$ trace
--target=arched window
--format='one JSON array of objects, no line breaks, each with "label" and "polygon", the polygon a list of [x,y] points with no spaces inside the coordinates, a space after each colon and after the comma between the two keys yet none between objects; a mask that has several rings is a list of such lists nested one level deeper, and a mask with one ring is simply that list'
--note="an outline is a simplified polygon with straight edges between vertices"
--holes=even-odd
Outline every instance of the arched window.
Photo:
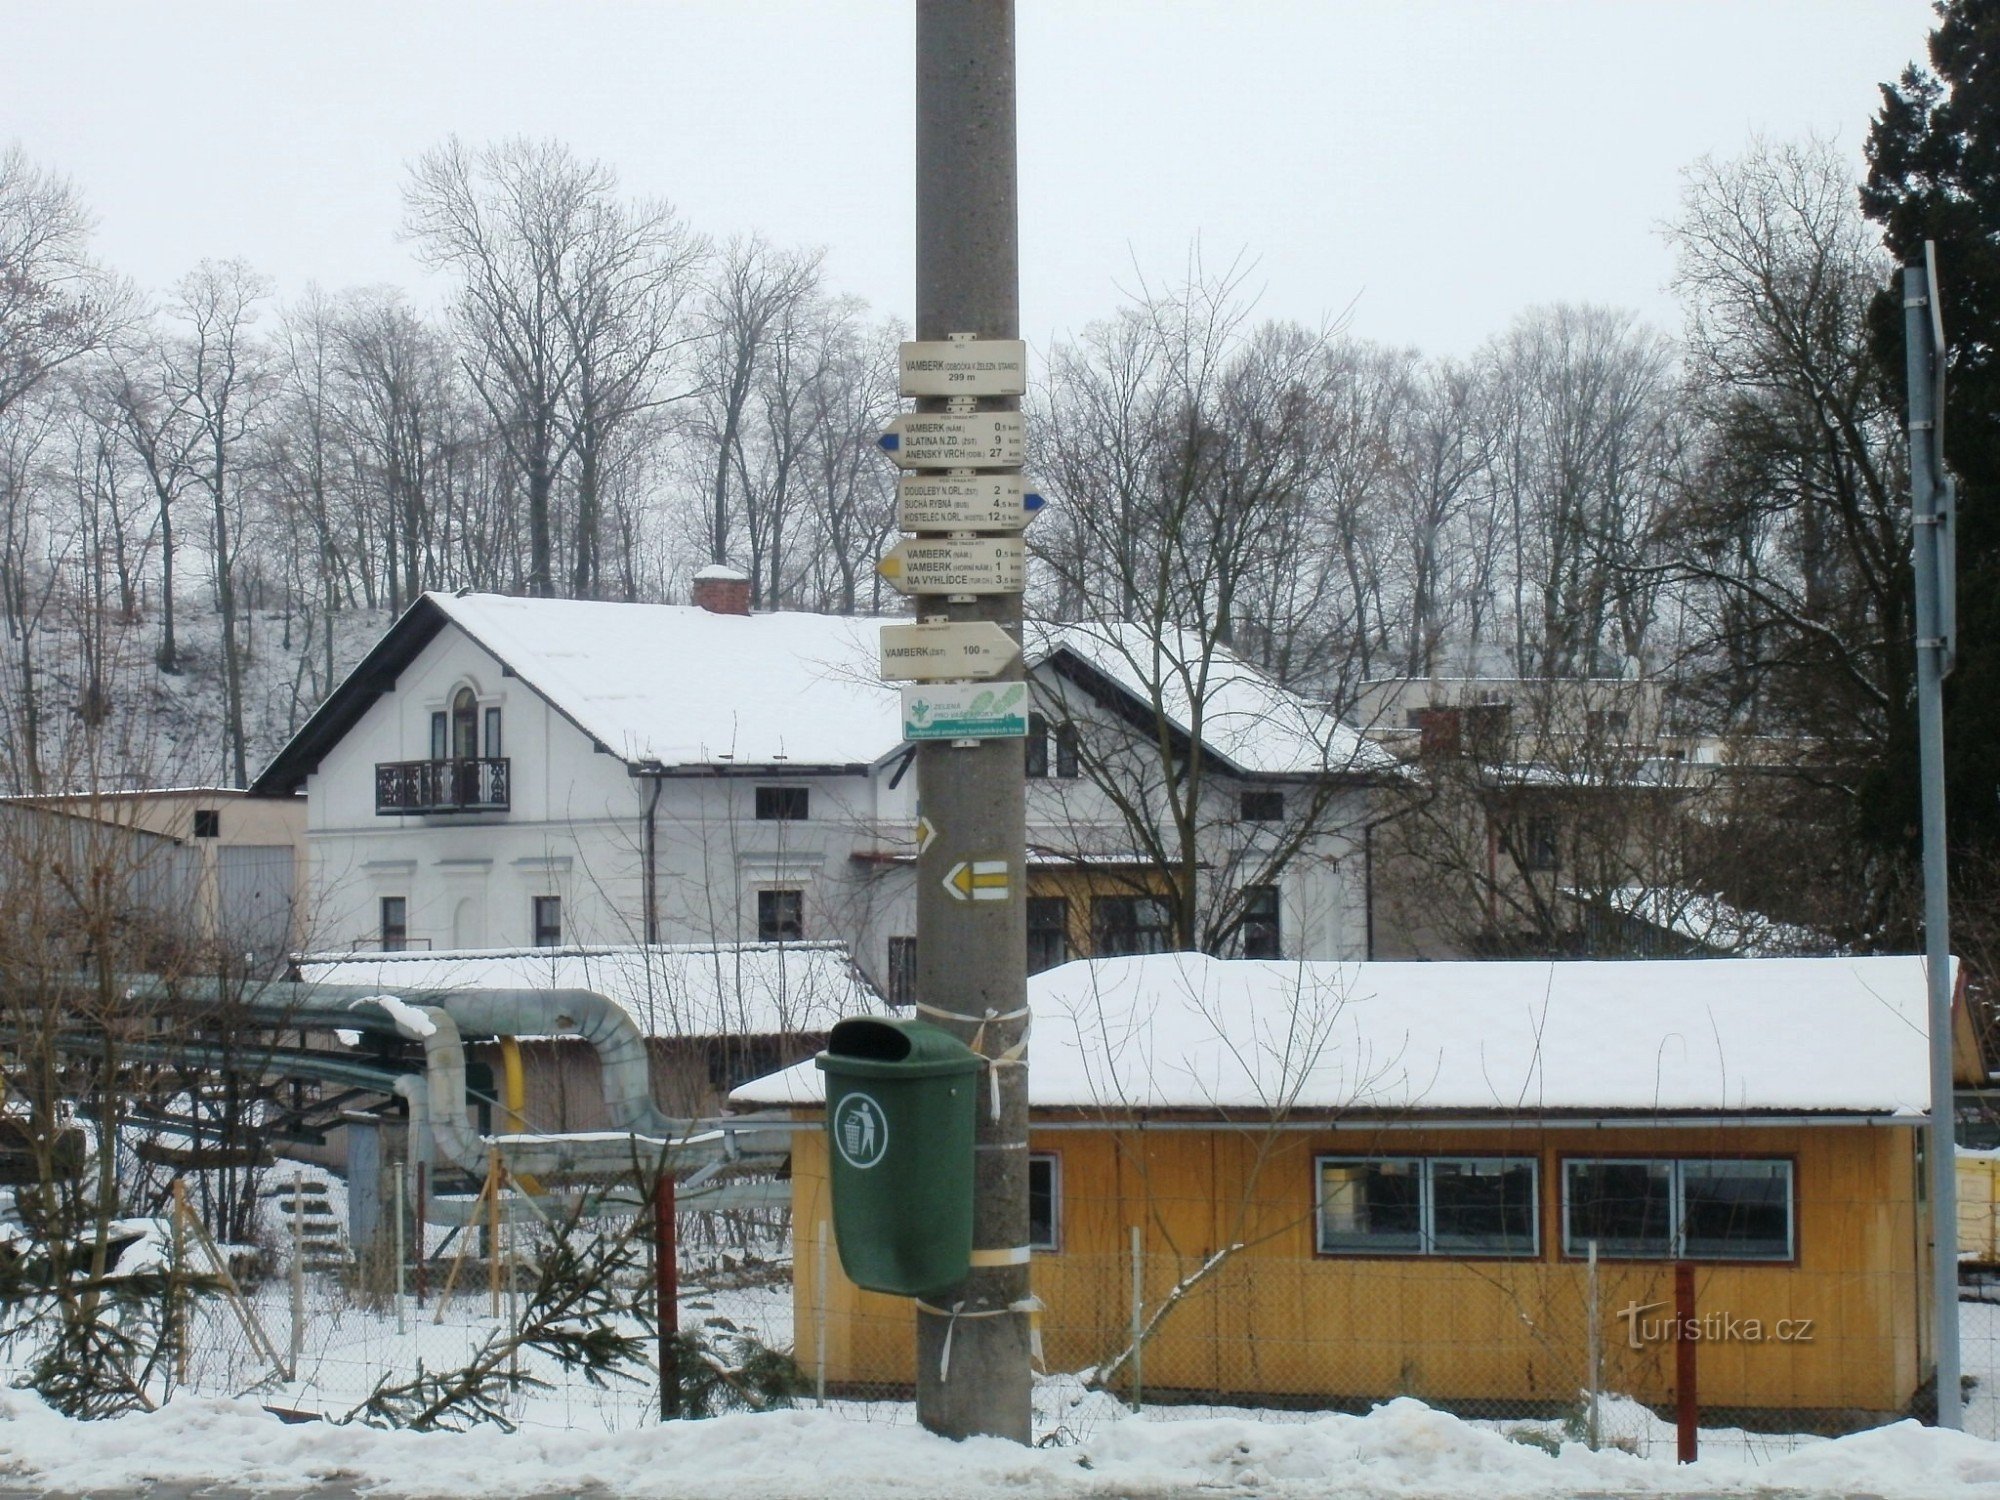
[{"label": "arched window", "polygon": [[452,735],[451,754],[453,759],[472,759],[478,757],[478,715],[475,695],[469,687],[461,687],[454,696],[451,713]]}]

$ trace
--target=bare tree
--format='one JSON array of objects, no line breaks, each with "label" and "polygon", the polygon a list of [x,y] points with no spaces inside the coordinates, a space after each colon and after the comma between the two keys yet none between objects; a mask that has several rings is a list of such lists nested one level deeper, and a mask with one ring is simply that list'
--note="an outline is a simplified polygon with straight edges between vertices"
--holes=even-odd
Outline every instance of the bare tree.
[{"label": "bare tree", "polygon": [[189,449],[189,472],[209,501],[213,577],[221,646],[227,758],[233,786],[248,785],[243,682],[245,645],[240,635],[237,565],[244,543],[244,477],[237,471],[270,393],[267,352],[254,332],[259,303],[270,295],[269,283],[242,261],[205,262],[179,283],[171,309],[179,329],[164,345],[164,384],[176,405],[188,414],[194,432]]},{"label": "bare tree", "polygon": [[91,219],[74,187],[62,177],[35,167],[18,145],[0,151],[0,414],[42,384],[50,375],[104,346],[129,314],[129,294],[90,259],[86,248]]},{"label": "bare tree", "polygon": [[1876,839],[1852,837],[1873,820],[1894,817],[1873,770],[1899,754],[1914,659],[1904,441],[1898,418],[1900,371],[1883,370],[1870,350],[1866,310],[1890,269],[1857,210],[1853,180],[1830,146],[1757,144],[1734,162],[1701,161],[1688,172],[1681,216],[1670,233],[1677,255],[1676,287],[1687,303],[1690,394],[1704,421],[1690,483],[1680,491],[1665,529],[1673,548],[1660,564],[1689,600],[1696,652],[1706,670],[1696,678],[1724,725],[1788,737],[1798,748],[1787,773],[1816,791],[1826,849],[1846,849],[1850,889],[1868,894],[1852,930],[1882,932],[1901,885],[1895,862],[1866,857],[1902,835],[1893,826]]},{"label": "bare tree", "polygon": [[823,251],[783,251],[755,235],[732,241],[721,254],[702,302],[696,430],[710,457],[709,562],[727,563],[737,518],[730,500],[731,478],[744,470],[743,446],[760,374],[801,306],[818,289]]},{"label": "bare tree", "polygon": [[1655,578],[1641,571],[1677,454],[1671,350],[1663,338],[1639,327],[1630,315],[1602,308],[1559,306],[1529,311],[1486,352],[1493,392],[1491,447],[1498,500],[1509,512],[1515,671],[1528,678],[1618,674],[1625,662],[1642,656],[1653,619]]}]

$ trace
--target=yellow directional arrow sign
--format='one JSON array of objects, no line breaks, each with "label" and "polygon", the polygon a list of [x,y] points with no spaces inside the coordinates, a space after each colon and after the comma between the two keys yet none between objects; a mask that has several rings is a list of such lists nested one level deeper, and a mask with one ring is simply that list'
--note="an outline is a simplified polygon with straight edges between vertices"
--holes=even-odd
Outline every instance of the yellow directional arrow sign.
[{"label": "yellow directional arrow sign", "polygon": [[962,539],[908,538],[898,542],[877,564],[878,574],[903,594],[983,594],[1020,592],[1025,586],[1025,542],[1019,535]]},{"label": "yellow directional arrow sign", "polygon": [[959,901],[1003,901],[1009,899],[1010,889],[1007,863],[1003,860],[983,860],[956,863],[943,879],[946,891]]},{"label": "yellow directional arrow sign", "polygon": [[920,814],[917,820],[915,830],[915,840],[916,852],[920,855],[926,851],[937,835],[937,830],[928,818]]}]

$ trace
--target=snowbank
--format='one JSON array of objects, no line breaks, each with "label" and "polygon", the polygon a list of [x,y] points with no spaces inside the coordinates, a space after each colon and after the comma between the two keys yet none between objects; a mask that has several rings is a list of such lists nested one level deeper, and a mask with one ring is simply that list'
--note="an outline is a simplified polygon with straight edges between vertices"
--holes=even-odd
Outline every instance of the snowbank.
[{"label": "snowbank", "polygon": [[92,1424],[74,1424],[19,1393],[0,1396],[0,1465],[17,1480],[64,1493],[222,1482],[252,1490],[296,1488],[332,1480],[395,1496],[572,1494],[593,1488],[630,1497],[796,1497],[985,1496],[1054,1497],[1209,1493],[1394,1500],[1464,1496],[1484,1500],[1546,1500],[1604,1494],[1718,1496],[1753,1487],[1761,1497],[1864,1492],[1881,1500],[1989,1500],[2000,1488],[2000,1445],[1908,1423],[1819,1444],[1760,1467],[1715,1461],[1691,1469],[1573,1446],[1554,1457],[1404,1398],[1362,1417],[1332,1415],[1309,1422],[1268,1425],[1234,1419],[1176,1422],[1117,1420],[1078,1446],[1024,1449],[990,1439],[951,1444],[912,1428],[857,1422],[809,1409],[610,1434],[579,1431],[418,1435],[318,1424],[284,1425],[249,1403],[185,1398],[154,1414]]}]

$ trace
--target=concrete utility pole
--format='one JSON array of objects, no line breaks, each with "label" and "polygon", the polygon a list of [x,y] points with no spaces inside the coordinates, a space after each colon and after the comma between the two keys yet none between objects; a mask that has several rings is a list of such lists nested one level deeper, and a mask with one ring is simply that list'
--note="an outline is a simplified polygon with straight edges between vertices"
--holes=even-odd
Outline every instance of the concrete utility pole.
[{"label": "concrete utility pole", "polygon": [[1928,1145],[1938,1425],[1955,1429],[1962,1427],[1952,1010],[1943,740],[1942,681],[1952,668],[1956,623],[1952,485],[1944,471],[1942,442],[1945,345],[1933,246],[1926,241],[1924,265],[1907,266],[1903,272],[1916,617],[1917,691],[1932,1103]]},{"label": "concrete utility pole", "polygon": [[[924,1427],[953,1438],[987,1434],[1026,1443],[1031,1439],[1025,1015],[1025,790],[1023,748],[1018,737],[920,743],[916,763],[921,812],[934,831],[918,856],[916,992],[922,1017],[948,1029],[990,1060],[979,1084],[973,1267],[964,1283],[917,1309],[917,1410]],[[1019,337],[1013,0],[916,0],[916,338],[935,341],[969,333],[984,341]],[[919,597],[920,620],[992,621],[1020,640],[1022,596],[1015,592]],[[1019,411],[1018,397],[919,398],[918,412]],[[1018,657],[996,680],[1020,681],[1025,673]],[[966,872],[976,869],[985,884],[975,891]]]}]

